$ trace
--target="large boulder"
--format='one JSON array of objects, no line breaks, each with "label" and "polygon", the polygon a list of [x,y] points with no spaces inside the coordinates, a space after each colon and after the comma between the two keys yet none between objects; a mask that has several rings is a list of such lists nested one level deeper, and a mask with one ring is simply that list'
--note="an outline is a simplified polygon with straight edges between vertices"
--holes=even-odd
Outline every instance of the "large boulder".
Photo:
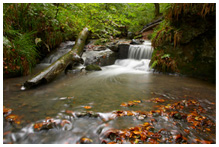
[{"label": "large boulder", "polygon": [[88,51],[84,52],[84,54],[82,56],[83,60],[84,58],[85,64],[86,65],[95,64],[101,66],[111,65],[114,64],[115,60],[118,58],[118,53],[114,52],[109,49],[105,49],[107,50],[97,51]]},{"label": "large boulder", "polygon": [[114,52],[118,52],[119,50],[118,45],[118,41],[110,43],[107,45],[107,49],[108,48]]},{"label": "large boulder", "polygon": [[129,46],[131,45],[128,44],[120,44],[118,45],[119,49],[119,59],[127,59],[128,57]]}]

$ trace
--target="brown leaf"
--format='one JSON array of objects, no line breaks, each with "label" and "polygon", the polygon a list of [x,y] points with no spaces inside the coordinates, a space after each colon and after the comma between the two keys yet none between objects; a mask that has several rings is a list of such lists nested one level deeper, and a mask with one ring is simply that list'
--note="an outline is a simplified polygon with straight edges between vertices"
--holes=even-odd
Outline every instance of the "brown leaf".
[{"label": "brown leaf", "polygon": [[148,140],[150,144],[158,144],[158,143],[155,139],[149,138]]},{"label": "brown leaf", "polygon": [[198,141],[203,144],[211,144],[212,142],[213,141],[202,140]]},{"label": "brown leaf", "polygon": [[188,134],[190,133],[190,130],[186,129],[183,130]]},{"label": "brown leaf", "polygon": [[173,139],[175,140],[182,139],[182,135],[180,134],[176,134],[178,135],[173,135]]}]

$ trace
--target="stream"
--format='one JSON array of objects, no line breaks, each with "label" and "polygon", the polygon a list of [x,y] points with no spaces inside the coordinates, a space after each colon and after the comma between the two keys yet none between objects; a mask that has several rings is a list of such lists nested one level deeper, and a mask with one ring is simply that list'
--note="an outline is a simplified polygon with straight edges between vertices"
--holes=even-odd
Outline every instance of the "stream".
[{"label": "stream", "polygon": [[[163,128],[167,130],[159,139],[151,137],[148,137],[143,143],[151,143],[153,139],[160,143],[182,143],[183,141],[187,143],[203,143],[202,141],[210,141],[210,143],[216,143],[216,133],[215,129],[216,117],[216,85],[196,79],[183,76],[153,73],[148,66],[150,61],[152,51],[143,51],[136,49],[136,52],[129,50],[129,59],[118,60],[112,65],[101,67],[103,71],[86,72],[82,72],[74,74],[70,73],[66,75],[62,74],[52,82],[29,90],[20,91],[21,84],[25,82],[30,76],[6,79],[3,80],[3,103],[5,107],[13,109],[11,113],[17,115],[20,121],[16,123],[3,119],[3,143],[25,144],[26,143],[30,144],[47,143],[58,144],[93,143],[97,144],[102,143],[109,142],[122,143],[107,133],[111,130],[119,130],[126,129],[137,126],[146,122],[152,123],[154,128],[153,133],[159,132]],[[176,117],[169,117],[164,114],[148,116],[138,114],[132,115],[118,115],[119,113],[128,112],[148,112],[155,113],[151,110],[157,110],[157,105],[165,105],[169,106],[177,102],[184,102],[194,100],[199,105],[192,105],[179,110],[176,109],[172,110],[184,114],[190,114],[195,109],[201,108],[204,112],[193,118],[198,121],[202,118],[213,123],[212,125],[207,125],[208,130],[201,126],[193,125],[185,119],[176,119]],[[52,63],[45,62],[37,66],[33,74]],[[51,126],[48,126],[44,129],[39,128],[35,125],[41,122],[49,122]],[[137,105],[125,107],[120,105],[134,100],[139,101]],[[162,103],[149,101],[153,98],[159,98],[165,100]],[[180,141],[173,136],[177,134],[182,134]],[[132,141],[126,138],[123,143],[133,143]],[[141,143],[139,140],[135,137],[134,143]],[[71,48],[73,44],[68,42],[69,46],[64,48]],[[140,48],[136,44],[132,48]],[[186,128],[191,133],[185,133]],[[118,138],[118,134],[114,133],[114,135]],[[146,44],[150,47],[150,42]]]}]

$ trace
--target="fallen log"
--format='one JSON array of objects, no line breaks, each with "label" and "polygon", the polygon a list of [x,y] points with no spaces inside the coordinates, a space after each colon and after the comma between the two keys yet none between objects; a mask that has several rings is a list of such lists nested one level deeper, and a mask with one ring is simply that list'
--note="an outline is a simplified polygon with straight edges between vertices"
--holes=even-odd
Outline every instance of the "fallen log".
[{"label": "fallen log", "polygon": [[163,16],[154,21],[144,26],[143,29],[138,33],[143,33],[143,32],[153,28],[154,27],[161,23],[163,19]]},{"label": "fallen log", "polygon": [[34,86],[47,83],[53,80],[58,75],[69,67],[75,63],[83,63],[83,60],[81,59],[82,53],[83,55],[83,50],[85,43],[86,40],[88,36],[89,32],[88,28],[84,28],[80,33],[77,39],[76,43],[69,53],[67,53],[61,57],[56,61],[53,63],[48,67],[38,73],[31,78],[26,81],[23,85],[21,89],[22,90],[28,89]]}]

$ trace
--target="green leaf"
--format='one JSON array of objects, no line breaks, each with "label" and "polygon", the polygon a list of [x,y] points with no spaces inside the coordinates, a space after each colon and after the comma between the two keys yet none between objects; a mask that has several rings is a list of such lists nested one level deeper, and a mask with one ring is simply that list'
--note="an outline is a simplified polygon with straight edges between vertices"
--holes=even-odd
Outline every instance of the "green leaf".
[{"label": "green leaf", "polygon": [[164,59],[162,58],[169,58],[170,56],[170,54],[165,54],[160,58]]}]

